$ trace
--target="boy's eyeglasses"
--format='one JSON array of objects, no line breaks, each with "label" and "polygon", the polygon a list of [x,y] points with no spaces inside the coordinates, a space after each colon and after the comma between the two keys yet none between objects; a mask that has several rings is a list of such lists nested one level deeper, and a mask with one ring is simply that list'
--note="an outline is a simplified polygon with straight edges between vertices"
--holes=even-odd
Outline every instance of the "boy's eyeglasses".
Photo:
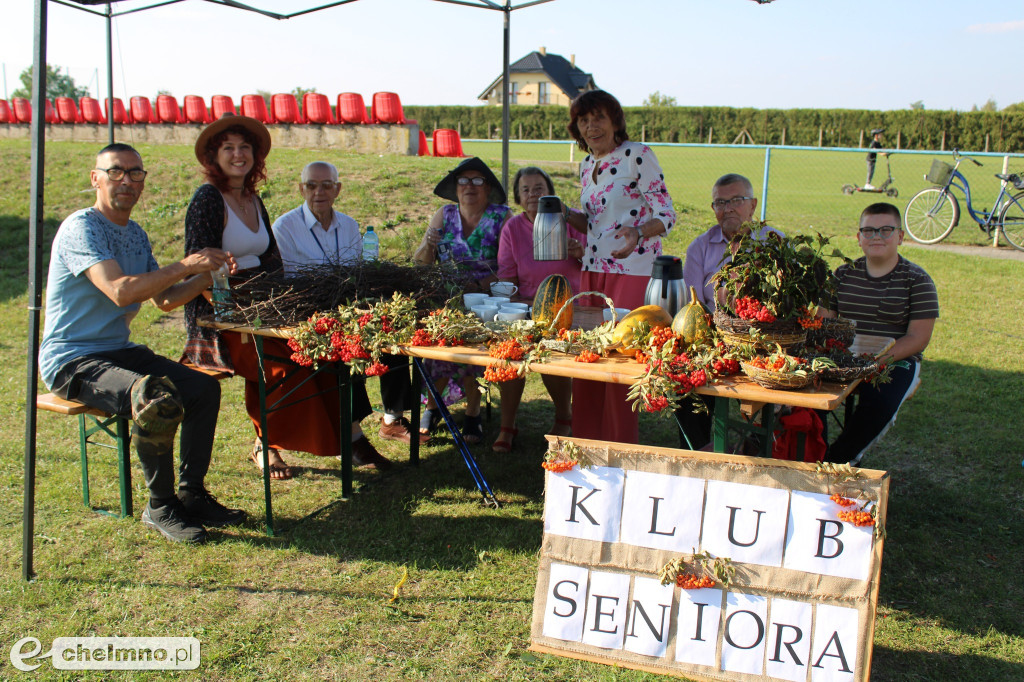
[{"label": "boy's eyeglasses", "polygon": [[892,226],[883,226],[881,227],[863,227],[859,229],[860,234],[866,238],[873,238],[880,235],[883,239],[889,239],[899,227]]}]

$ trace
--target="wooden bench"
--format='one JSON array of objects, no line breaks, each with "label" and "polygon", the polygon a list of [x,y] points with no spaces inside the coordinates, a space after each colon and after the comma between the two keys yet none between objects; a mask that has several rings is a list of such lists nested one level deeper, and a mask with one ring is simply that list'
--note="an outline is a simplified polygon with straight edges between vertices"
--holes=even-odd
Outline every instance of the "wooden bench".
[{"label": "wooden bench", "polygon": [[[52,393],[37,396],[37,409],[69,416],[77,416],[79,424],[79,438],[83,504],[97,513],[116,515],[104,509],[93,507],[90,502],[88,466],[88,445],[117,450],[120,500],[120,517],[133,516],[133,504],[131,492],[130,446],[131,436],[128,418],[112,415],[74,400],[66,400]],[[229,377],[230,373],[204,369],[186,363],[189,368],[211,376],[219,380]],[[109,437],[109,441],[97,440],[103,434]]]}]

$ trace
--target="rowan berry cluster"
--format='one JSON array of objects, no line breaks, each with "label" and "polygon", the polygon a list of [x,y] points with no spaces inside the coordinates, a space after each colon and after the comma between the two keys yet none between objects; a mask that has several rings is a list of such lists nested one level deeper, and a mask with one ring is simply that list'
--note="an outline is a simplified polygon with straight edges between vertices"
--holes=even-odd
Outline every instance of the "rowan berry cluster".
[{"label": "rowan berry cluster", "polygon": [[822,318],[809,316],[798,318],[798,322],[803,329],[813,330],[820,329],[823,323]]},{"label": "rowan berry cluster", "polygon": [[740,371],[740,365],[737,360],[730,358],[724,358],[715,360],[712,367],[715,374],[724,376],[727,375],[738,374]]},{"label": "rowan berry cluster", "polygon": [[562,473],[572,469],[579,463],[574,460],[558,459],[554,460],[546,460],[542,462],[542,466],[544,469],[553,473]]},{"label": "rowan berry cluster", "polygon": [[317,319],[311,319],[315,333],[323,335],[326,335],[335,329],[340,326],[340,322],[337,318],[323,316]]},{"label": "rowan berry cluster", "polygon": [[751,297],[743,297],[735,300],[734,307],[736,314],[742,319],[754,320],[767,323],[774,322],[777,318],[761,302]]},{"label": "rowan berry cluster", "polygon": [[697,589],[714,587],[716,583],[713,579],[707,576],[698,576],[690,574],[681,574],[676,577],[676,584],[683,589]]},{"label": "rowan berry cluster", "polygon": [[503,362],[493,363],[487,366],[484,373],[484,379],[490,382],[498,383],[514,379],[518,376],[518,372],[517,368],[506,361]]},{"label": "rowan berry cluster", "polygon": [[409,345],[416,346],[427,346],[434,345],[434,342],[427,330],[422,328],[415,331]]},{"label": "rowan berry cluster", "polygon": [[851,523],[856,526],[875,526],[875,519],[868,511],[839,511],[836,517],[841,521]]},{"label": "rowan berry cluster", "polygon": [[366,348],[362,345],[362,339],[360,335],[346,334],[336,331],[331,334],[330,342],[332,347],[337,353],[337,358],[343,362],[348,363],[355,359],[370,359],[370,354]]},{"label": "rowan berry cluster", "polygon": [[494,358],[508,360],[521,360],[525,354],[525,350],[518,340],[514,339],[507,339],[496,344],[492,344],[488,350],[488,354]]},{"label": "rowan berry cluster", "polygon": [[668,407],[669,402],[666,396],[645,396],[644,401],[644,409],[648,412],[658,412]]},{"label": "rowan berry cluster", "polygon": [[667,352],[674,353],[676,348],[677,336],[670,327],[657,327],[651,330],[648,340],[647,347],[653,349],[662,349],[671,339],[672,345],[664,349]]},{"label": "rowan berry cluster", "polygon": [[583,349],[576,357],[575,355],[574,361],[578,362],[591,363],[596,362],[600,357],[598,354],[588,349]]},{"label": "rowan berry cluster", "polygon": [[364,373],[367,376],[379,376],[387,373],[388,367],[384,363],[378,362],[374,362],[368,365]]},{"label": "rowan berry cluster", "polygon": [[857,503],[853,500],[844,497],[838,494],[833,494],[830,498],[834,503],[840,506],[844,507],[848,507],[852,506]]}]

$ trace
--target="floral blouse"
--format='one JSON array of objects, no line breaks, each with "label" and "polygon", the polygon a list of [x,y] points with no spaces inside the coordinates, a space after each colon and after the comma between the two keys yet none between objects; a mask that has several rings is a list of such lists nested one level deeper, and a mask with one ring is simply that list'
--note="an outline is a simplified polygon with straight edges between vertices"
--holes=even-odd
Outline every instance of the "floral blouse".
[{"label": "floral blouse", "polygon": [[613,258],[611,253],[621,248],[621,240],[614,239],[615,230],[624,225],[636,227],[658,217],[664,224],[667,232],[675,225],[676,214],[664,181],[664,175],[653,151],[646,145],[626,140],[610,153],[597,160],[590,154],[580,163],[581,204],[588,217],[588,239],[583,261],[583,270],[611,274],[622,274],[650,277],[655,257],[662,254],[661,236],[641,239],[633,253],[622,259]]},{"label": "floral blouse", "polygon": [[509,206],[489,204],[469,238],[464,238],[461,217],[457,204],[448,204],[443,207],[442,241],[450,244],[450,259],[472,273],[472,277],[477,280],[484,279],[497,273],[497,256],[501,229],[510,212]]}]

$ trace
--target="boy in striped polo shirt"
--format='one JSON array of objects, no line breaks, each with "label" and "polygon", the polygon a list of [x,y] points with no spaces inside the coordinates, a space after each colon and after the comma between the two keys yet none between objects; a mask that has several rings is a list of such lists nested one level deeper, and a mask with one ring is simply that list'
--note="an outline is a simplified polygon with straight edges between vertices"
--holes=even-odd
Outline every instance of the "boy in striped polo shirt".
[{"label": "boy in striped polo shirt", "polygon": [[895,421],[898,410],[920,381],[919,377],[922,353],[929,343],[939,311],[937,293],[933,280],[921,267],[907,260],[897,252],[903,241],[900,210],[890,203],[875,203],[865,208],[861,215],[857,241],[865,254],[851,265],[842,265],[836,271],[838,289],[830,304],[827,316],[839,315],[856,322],[858,334],[892,337],[896,343],[890,351],[891,381],[875,387],[863,382],[858,388],[859,402],[840,435],[826,453],[826,461],[857,465],[867,450],[881,439]]}]

